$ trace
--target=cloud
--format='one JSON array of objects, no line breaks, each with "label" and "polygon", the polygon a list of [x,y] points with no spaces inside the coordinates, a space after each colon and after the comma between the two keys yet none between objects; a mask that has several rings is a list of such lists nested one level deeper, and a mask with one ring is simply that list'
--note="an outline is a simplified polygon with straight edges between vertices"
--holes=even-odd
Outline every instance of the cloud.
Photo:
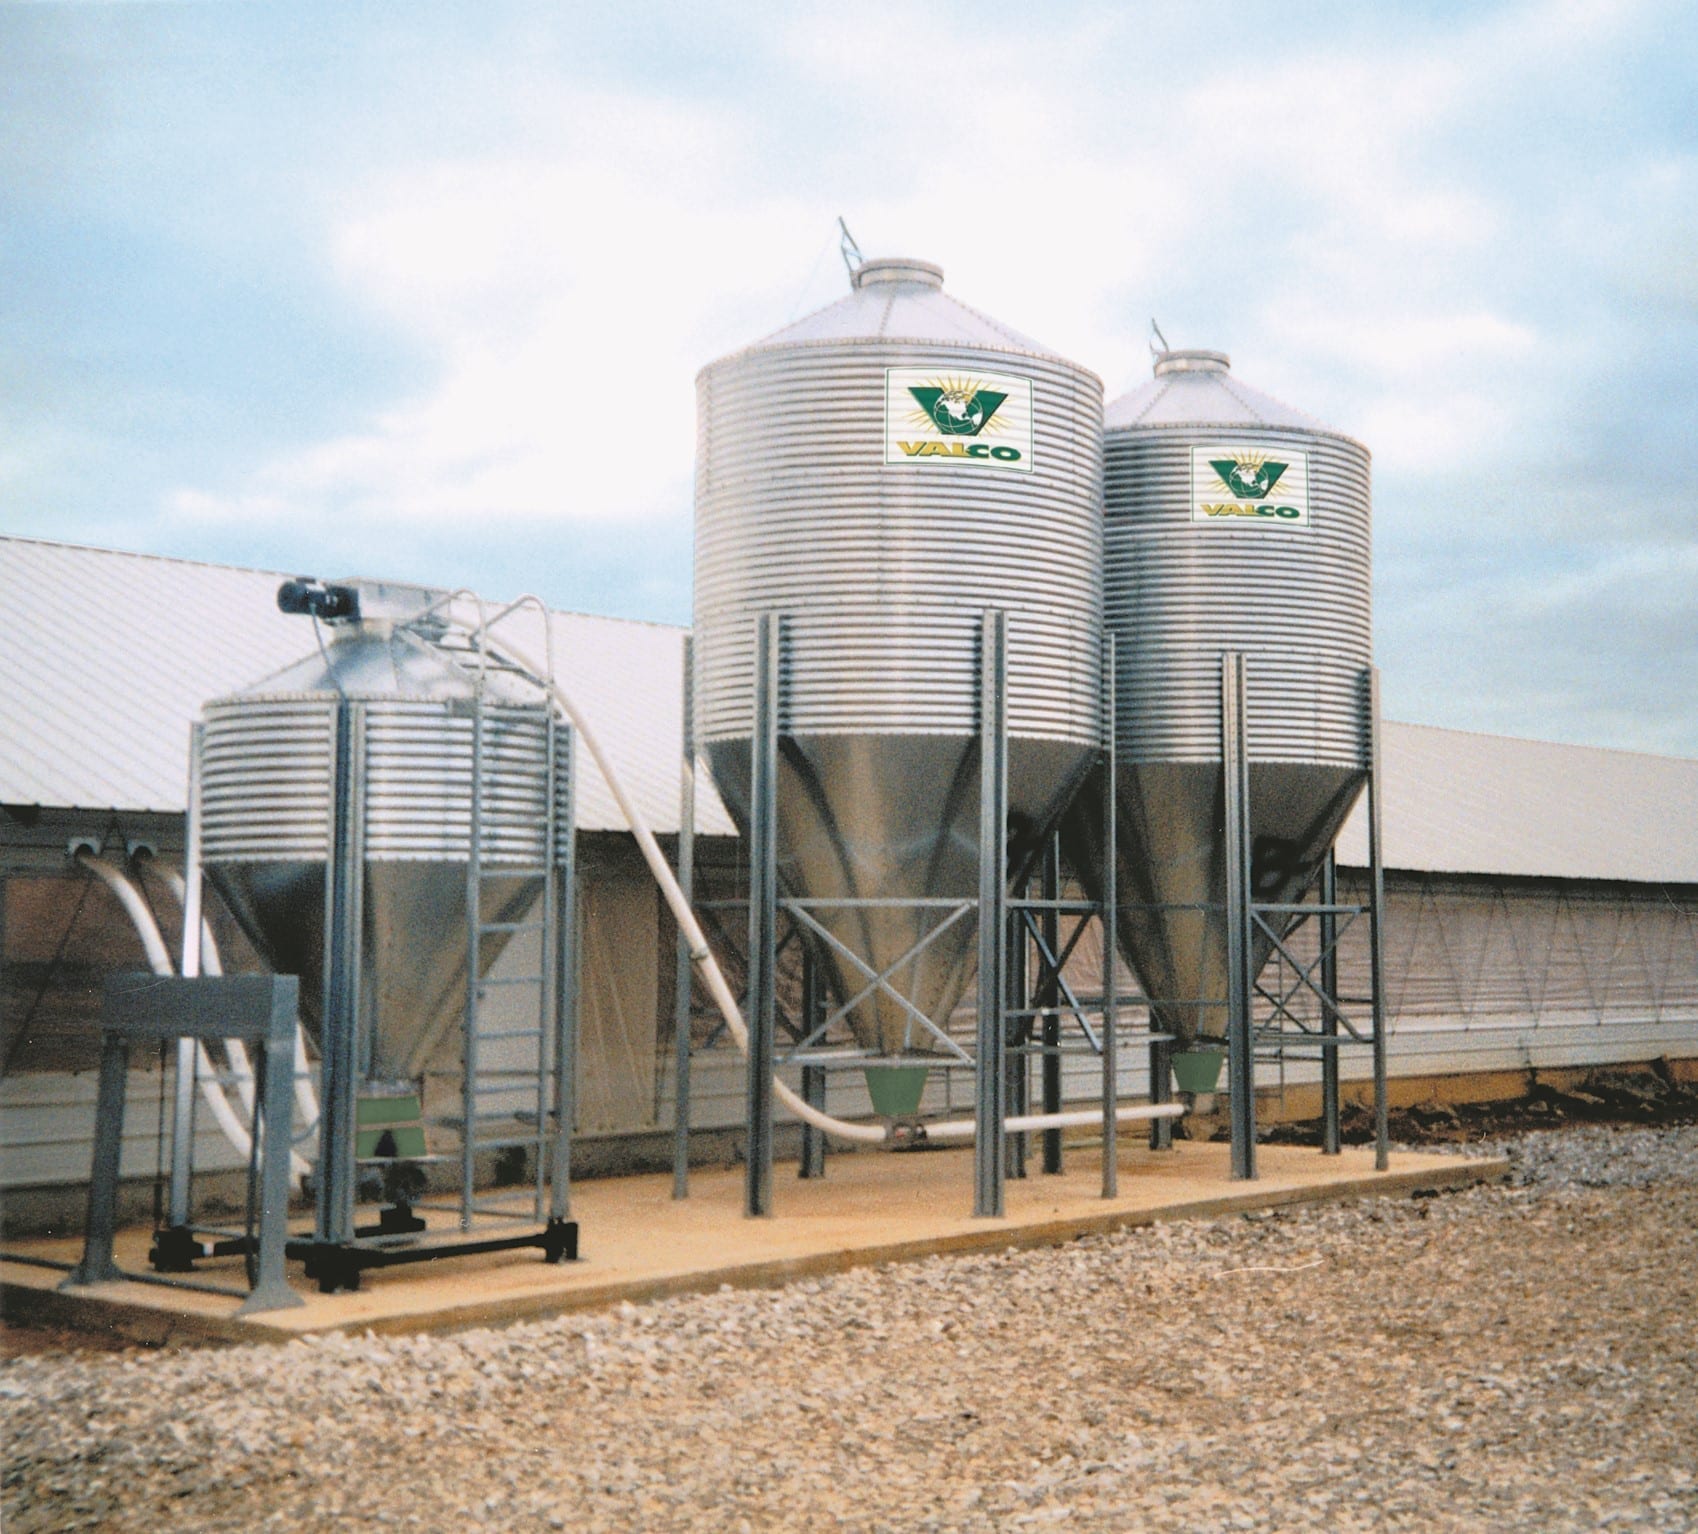
[{"label": "cloud", "polygon": [[1405,563],[1386,586],[1377,624],[1390,716],[1540,738],[1602,743],[1649,751],[1698,754],[1698,539],[1688,529],[1682,538],[1658,549],[1574,544],[1550,545],[1541,560],[1512,562],[1489,555]]},{"label": "cloud", "polygon": [[[907,6],[872,0],[857,11],[488,7],[473,26],[455,7],[300,21],[269,7],[216,7],[190,24],[138,8],[125,32],[103,11],[77,11],[75,47],[39,17],[21,60],[59,82],[17,97],[34,128],[0,145],[0,170],[35,220],[0,232],[0,281],[19,272],[19,228],[114,253],[105,266],[42,256],[36,321],[12,332],[7,385],[27,400],[0,450],[7,499],[130,543],[318,566],[447,563],[516,590],[546,574],[556,601],[685,616],[695,371],[845,292],[833,220],[843,212],[866,252],[938,259],[953,293],[1100,372],[1111,397],[1149,376],[1144,325],[1154,313],[1174,343],[1225,348],[1244,379],[1363,439],[1374,450],[1381,659],[1400,712],[1482,728],[1623,731],[1639,742],[1686,740],[1673,691],[1642,688],[1693,617],[1674,581],[1692,573],[1669,510],[1697,424],[1698,137],[1689,105],[1695,14],[1676,0],[1532,0],[1484,8],[1212,5]],[[159,273],[221,302],[160,304],[153,269],[112,278],[139,247],[159,252]]]},{"label": "cloud", "polygon": [[[1500,293],[1482,305],[1468,275],[1497,257],[1516,210],[1457,177],[1438,148],[1468,114],[1532,73],[1565,67],[1604,27],[1592,9],[1551,5],[1449,31],[1387,59],[1384,39],[1318,46],[1277,31],[1194,72],[1150,72],[1129,104],[1120,67],[1139,39],[1126,17],[1092,9],[961,28],[950,15],[878,5],[853,17],[809,11],[772,27],[752,68],[760,88],[739,101],[579,83],[533,59],[495,105],[505,127],[497,151],[403,159],[342,192],[325,259],[340,297],[402,333],[426,358],[428,377],[344,431],[256,467],[245,484],[181,486],[168,503],[177,519],[265,515],[306,500],[359,518],[449,520],[491,512],[543,520],[640,518],[687,502],[695,372],[705,361],[792,318],[771,301],[771,273],[798,270],[830,215],[811,183],[835,189],[867,251],[943,258],[953,291],[1103,372],[1111,395],[1142,374],[1142,320],[1166,289],[1187,313],[1211,311],[1275,367],[1255,380],[1371,438],[1383,468],[1460,469],[1521,428],[1540,400],[1509,386],[1542,358],[1549,340]],[[790,146],[772,142],[770,115],[778,101],[809,101]]]},{"label": "cloud", "polygon": [[187,519],[278,517],[303,504],[382,522],[441,521],[487,516],[598,521],[640,518],[688,505],[694,378],[715,305],[764,281],[745,251],[767,239],[775,251],[794,245],[801,218],[783,196],[750,196],[737,186],[745,152],[725,118],[664,101],[606,92],[575,96],[569,109],[547,124],[550,140],[519,152],[432,161],[382,176],[357,199],[361,211],[333,231],[329,263],[343,296],[406,332],[428,361],[429,381],[359,426],[265,464],[234,492],[185,487],[171,499],[173,515]]}]

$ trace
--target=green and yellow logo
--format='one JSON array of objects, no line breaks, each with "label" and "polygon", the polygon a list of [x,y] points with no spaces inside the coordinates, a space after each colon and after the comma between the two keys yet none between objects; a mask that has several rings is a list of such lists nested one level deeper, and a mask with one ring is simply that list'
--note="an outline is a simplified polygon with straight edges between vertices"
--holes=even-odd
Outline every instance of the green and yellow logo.
[{"label": "green and yellow logo", "polygon": [[1029,472],[1031,468],[1032,426],[1032,386],[1030,380],[1010,375],[945,373],[924,368],[886,369],[885,462],[970,463]]},{"label": "green and yellow logo", "polygon": [[1266,499],[1290,465],[1270,460],[1264,455],[1248,452],[1229,459],[1211,459],[1210,463],[1229,494],[1250,499]]},{"label": "green and yellow logo", "polygon": [[1006,398],[1007,394],[980,387],[971,380],[953,380],[940,385],[910,386],[909,391],[929,421],[945,436],[977,436],[992,424],[997,410]]},{"label": "green and yellow logo", "polygon": [[1204,522],[1220,519],[1247,519],[1266,524],[1306,528],[1309,524],[1307,453],[1289,452],[1276,459],[1257,447],[1221,445],[1193,449],[1191,521]]}]

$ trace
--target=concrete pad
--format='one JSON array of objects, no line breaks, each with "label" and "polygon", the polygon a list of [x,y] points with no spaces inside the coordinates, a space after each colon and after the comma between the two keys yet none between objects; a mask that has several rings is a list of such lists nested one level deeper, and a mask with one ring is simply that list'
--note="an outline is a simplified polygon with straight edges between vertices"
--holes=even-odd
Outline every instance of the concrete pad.
[{"label": "concrete pad", "polygon": [[[1178,1142],[1170,1152],[1151,1152],[1140,1139],[1119,1156],[1119,1196],[1103,1201],[1098,1146],[1069,1147],[1064,1174],[1032,1176],[1007,1182],[1005,1218],[972,1218],[973,1163],[970,1149],[832,1155],[825,1180],[798,1180],[793,1163],[775,1169],[773,1218],[744,1217],[742,1169],[696,1171],[688,1200],[673,1201],[669,1175],[606,1179],[575,1185],[572,1210],[581,1227],[581,1261],[549,1266],[535,1250],[488,1254],[366,1272],[359,1292],[320,1295],[291,1263],[291,1280],[305,1305],[250,1317],[235,1316],[245,1287],[240,1259],[202,1263],[195,1281],[228,1288],[220,1294],[127,1280],[59,1292],[62,1270],[13,1260],[0,1263],[0,1304],[8,1318],[113,1332],[154,1344],[181,1338],[261,1342],[331,1331],[413,1332],[495,1324],[733,1285],[764,1287],[806,1275],[946,1253],[1059,1244],[1082,1235],[1176,1219],[1332,1199],[1461,1186],[1505,1175],[1506,1161],[1419,1153],[1395,1153],[1388,1172],[1375,1173],[1371,1149],[1348,1149],[1334,1158],[1306,1148],[1259,1146],[1257,1181],[1233,1182],[1227,1145]],[[70,1263],[80,1257],[80,1239],[9,1243],[11,1256]],[[125,1273],[145,1273],[149,1231],[129,1229],[120,1236],[116,1260]],[[447,1237],[452,1223],[433,1215]]]}]

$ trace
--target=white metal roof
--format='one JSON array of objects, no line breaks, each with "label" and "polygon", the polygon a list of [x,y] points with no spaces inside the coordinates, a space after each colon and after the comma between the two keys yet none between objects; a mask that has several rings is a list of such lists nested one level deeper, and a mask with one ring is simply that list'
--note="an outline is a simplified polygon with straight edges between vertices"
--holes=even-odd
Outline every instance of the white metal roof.
[{"label": "white metal roof", "polygon": [[[1664,883],[1698,883],[1698,760],[1503,737],[1424,726],[1386,723],[1382,732],[1384,865],[1405,870]],[[1359,802],[1338,843],[1339,861],[1355,866],[1367,865],[1366,809]]]},{"label": "white metal roof", "polygon": [[[301,657],[313,644],[309,624],[275,610],[279,574],[0,536],[0,802],[179,813],[184,805],[188,727],[207,699],[228,694]],[[1698,761],[1388,723],[1383,732],[1385,861],[1388,867],[1424,871],[1698,884]],[[676,830],[683,629],[573,614],[557,614],[555,631],[560,672],[656,831]],[[587,830],[623,829],[622,820],[598,772],[587,762],[579,798],[579,823]],[[1340,861],[1359,867],[1367,862],[1365,820],[1360,806],[1340,837]],[[730,833],[730,819],[704,782],[697,822],[706,834]]]},{"label": "white metal roof", "polygon": [[942,270],[922,261],[878,260],[864,264],[862,274],[875,280],[860,281],[849,294],[753,344],[747,351],[806,344],[869,341],[893,343],[937,344],[1055,357],[1052,349],[942,291]]},{"label": "white metal roof", "polygon": [[[281,574],[0,536],[0,793],[0,801],[17,804],[180,813],[185,805],[188,730],[206,700],[225,696],[305,656],[315,646],[310,621],[278,612],[275,597]],[[658,832],[677,830],[683,629],[623,620],[558,613],[553,628],[562,684],[585,714],[642,812]],[[577,823],[586,830],[624,829],[623,820],[598,770],[583,752]],[[732,825],[710,788],[698,798],[698,824],[705,833],[728,833]]]}]

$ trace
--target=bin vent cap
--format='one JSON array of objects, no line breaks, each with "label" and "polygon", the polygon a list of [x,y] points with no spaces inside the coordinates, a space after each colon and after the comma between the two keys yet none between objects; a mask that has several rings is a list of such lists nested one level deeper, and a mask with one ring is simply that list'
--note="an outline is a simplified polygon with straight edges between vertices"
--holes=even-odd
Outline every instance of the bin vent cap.
[{"label": "bin vent cap", "polygon": [[1167,350],[1157,354],[1154,360],[1154,374],[1158,377],[1184,372],[1198,372],[1224,374],[1230,370],[1230,357],[1223,352],[1199,349]]},{"label": "bin vent cap", "polygon": [[854,271],[854,285],[857,290],[880,283],[900,283],[917,284],[937,289],[943,286],[943,272],[940,266],[922,260],[892,257],[867,260]]}]

